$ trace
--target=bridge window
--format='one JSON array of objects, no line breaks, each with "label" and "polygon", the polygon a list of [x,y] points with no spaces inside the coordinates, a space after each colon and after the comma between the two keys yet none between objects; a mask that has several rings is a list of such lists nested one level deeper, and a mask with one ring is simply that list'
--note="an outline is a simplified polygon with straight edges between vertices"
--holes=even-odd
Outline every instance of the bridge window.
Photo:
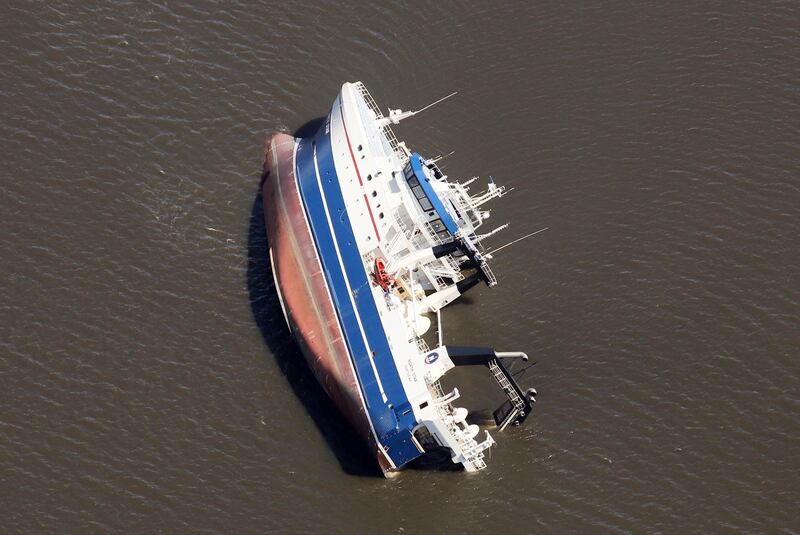
[{"label": "bridge window", "polygon": [[[410,162],[403,170],[404,175],[411,190],[424,212],[428,213],[429,216],[433,216],[436,212],[432,202],[425,192],[420,183],[419,178],[415,175]],[[429,222],[433,231],[441,241],[448,241],[450,239],[450,234],[440,217]]]}]

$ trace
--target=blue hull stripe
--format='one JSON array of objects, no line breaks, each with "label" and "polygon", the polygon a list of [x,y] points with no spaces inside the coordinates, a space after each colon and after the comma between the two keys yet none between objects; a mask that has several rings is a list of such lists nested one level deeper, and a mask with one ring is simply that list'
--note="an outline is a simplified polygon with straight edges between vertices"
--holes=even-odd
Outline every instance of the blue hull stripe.
[{"label": "blue hull stripe", "polygon": [[[300,140],[296,156],[296,174],[303,202],[339,320],[377,438],[384,446],[395,465],[400,466],[421,455],[411,439],[411,432],[416,422],[393,359],[352,229],[347,213],[332,154],[330,135],[326,123],[314,137]],[[314,160],[315,147],[320,177],[335,236],[331,232],[318,183]],[[373,360],[388,400],[384,401],[370,361],[369,348],[374,352]],[[337,240],[344,267],[342,272],[333,240]],[[360,318],[369,346],[365,345],[358,322]],[[345,282],[345,276],[354,295],[352,301]]]}]

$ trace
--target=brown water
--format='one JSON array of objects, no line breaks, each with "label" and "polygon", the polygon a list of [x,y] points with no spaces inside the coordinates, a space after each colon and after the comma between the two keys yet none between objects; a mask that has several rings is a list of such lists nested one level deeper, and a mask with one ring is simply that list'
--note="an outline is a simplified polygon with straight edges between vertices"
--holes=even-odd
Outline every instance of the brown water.
[{"label": "brown water", "polygon": [[[194,2],[12,2],[0,6],[0,216],[0,519],[3,533],[521,532],[800,532],[800,268],[800,5],[796,2],[625,2],[516,4],[391,2],[371,6],[333,1],[304,5]],[[457,151],[442,164],[452,179],[491,174],[516,191],[496,203],[493,222],[513,225],[494,245],[547,225],[551,230],[496,255],[497,289],[480,288],[445,312],[446,341],[528,351],[539,362],[532,370],[540,401],[526,426],[501,434],[488,469],[478,475],[412,470],[389,482],[380,478],[317,387],[287,336],[267,270],[258,184],[263,139],[270,130],[292,131],[327,111],[342,81],[363,80],[382,106],[415,108],[457,89],[459,96],[396,128],[410,146],[430,155]],[[493,394],[483,382],[466,373],[460,384],[467,400]]]}]

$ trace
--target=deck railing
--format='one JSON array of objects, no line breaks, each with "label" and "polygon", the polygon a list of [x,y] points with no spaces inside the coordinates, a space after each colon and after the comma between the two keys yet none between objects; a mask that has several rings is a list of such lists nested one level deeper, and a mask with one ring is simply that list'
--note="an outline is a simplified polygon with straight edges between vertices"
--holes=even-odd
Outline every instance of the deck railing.
[{"label": "deck railing", "polygon": [[[450,401],[435,404],[439,416],[446,427],[448,432],[458,445],[459,449],[465,460],[469,463],[477,470],[481,470],[486,467],[486,463],[484,459],[484,451],[495,442],[487,435],[487,439],[483,442],[479,443],[469,435],[454,422],[454,410]],[[449,395],[444,393],[441,383],[438,381],[427,383],[433,400],[449,399]],[[457,389],[454,392],[457,398]]]},{"label": "deck railing", "polygon": [[487,278],[487,282],[490,287],[496,286],[497,282],[496,277],[491,269],[488,264],[484,262],[482,266],[482,269]]},{"label": "deck railing", "polygon": [[[401,146],[395,134],[389,125],[383,125],[382,131],[392,149],[397,155],[401,162],[405,162],[408,158],[408,154]],[[377,120],[384,118],[383,114],[375,101],[363,83],[359,81],[355,83],[356,86],[360,94],[371,111],[374,113]]]}]

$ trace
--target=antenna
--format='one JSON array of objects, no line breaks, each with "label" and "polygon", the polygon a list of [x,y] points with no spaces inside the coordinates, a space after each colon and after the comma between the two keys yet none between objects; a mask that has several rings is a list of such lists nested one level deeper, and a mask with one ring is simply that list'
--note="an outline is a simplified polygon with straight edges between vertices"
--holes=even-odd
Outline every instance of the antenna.
[{"label": "antenna", "polygon": [[431,161],[435,163],[438,163],[438,161],[442,160],[454,154],[455,152],[456,151],[452,151],[447,154],[443,155],[440,155],[430,160]]},{"label": "antenna", "polygon": [[514,240],[498,248],[484,254],[484,256],[489,257],[493,254],[507,247],[525,239],[532,236],[540,233],[549,229],[549,227],[547,227],[528,234],[520,238]]},{"label": "antenna", "polygon": [[478,235],[474,241],[479,242],[509,227],[509,223],[506,223],[494,229],[487,233]]},{"label": "antenna", "polygon": [[454,92],[433,102],[429,104],[421,109],[414,112],[413,113],[415,114],[420,113],[433,106],[458,94],[458,92]]},{"label": "antenna", "polygon": [[379,126],[383,127],[389,124],[397,124],[404,119],[415,115],[459,93],[457,91],[439,99],[416,111],[404,111],[400,109],[394,109],[388,108],[389,116],[381,118],[378,122]]}]

